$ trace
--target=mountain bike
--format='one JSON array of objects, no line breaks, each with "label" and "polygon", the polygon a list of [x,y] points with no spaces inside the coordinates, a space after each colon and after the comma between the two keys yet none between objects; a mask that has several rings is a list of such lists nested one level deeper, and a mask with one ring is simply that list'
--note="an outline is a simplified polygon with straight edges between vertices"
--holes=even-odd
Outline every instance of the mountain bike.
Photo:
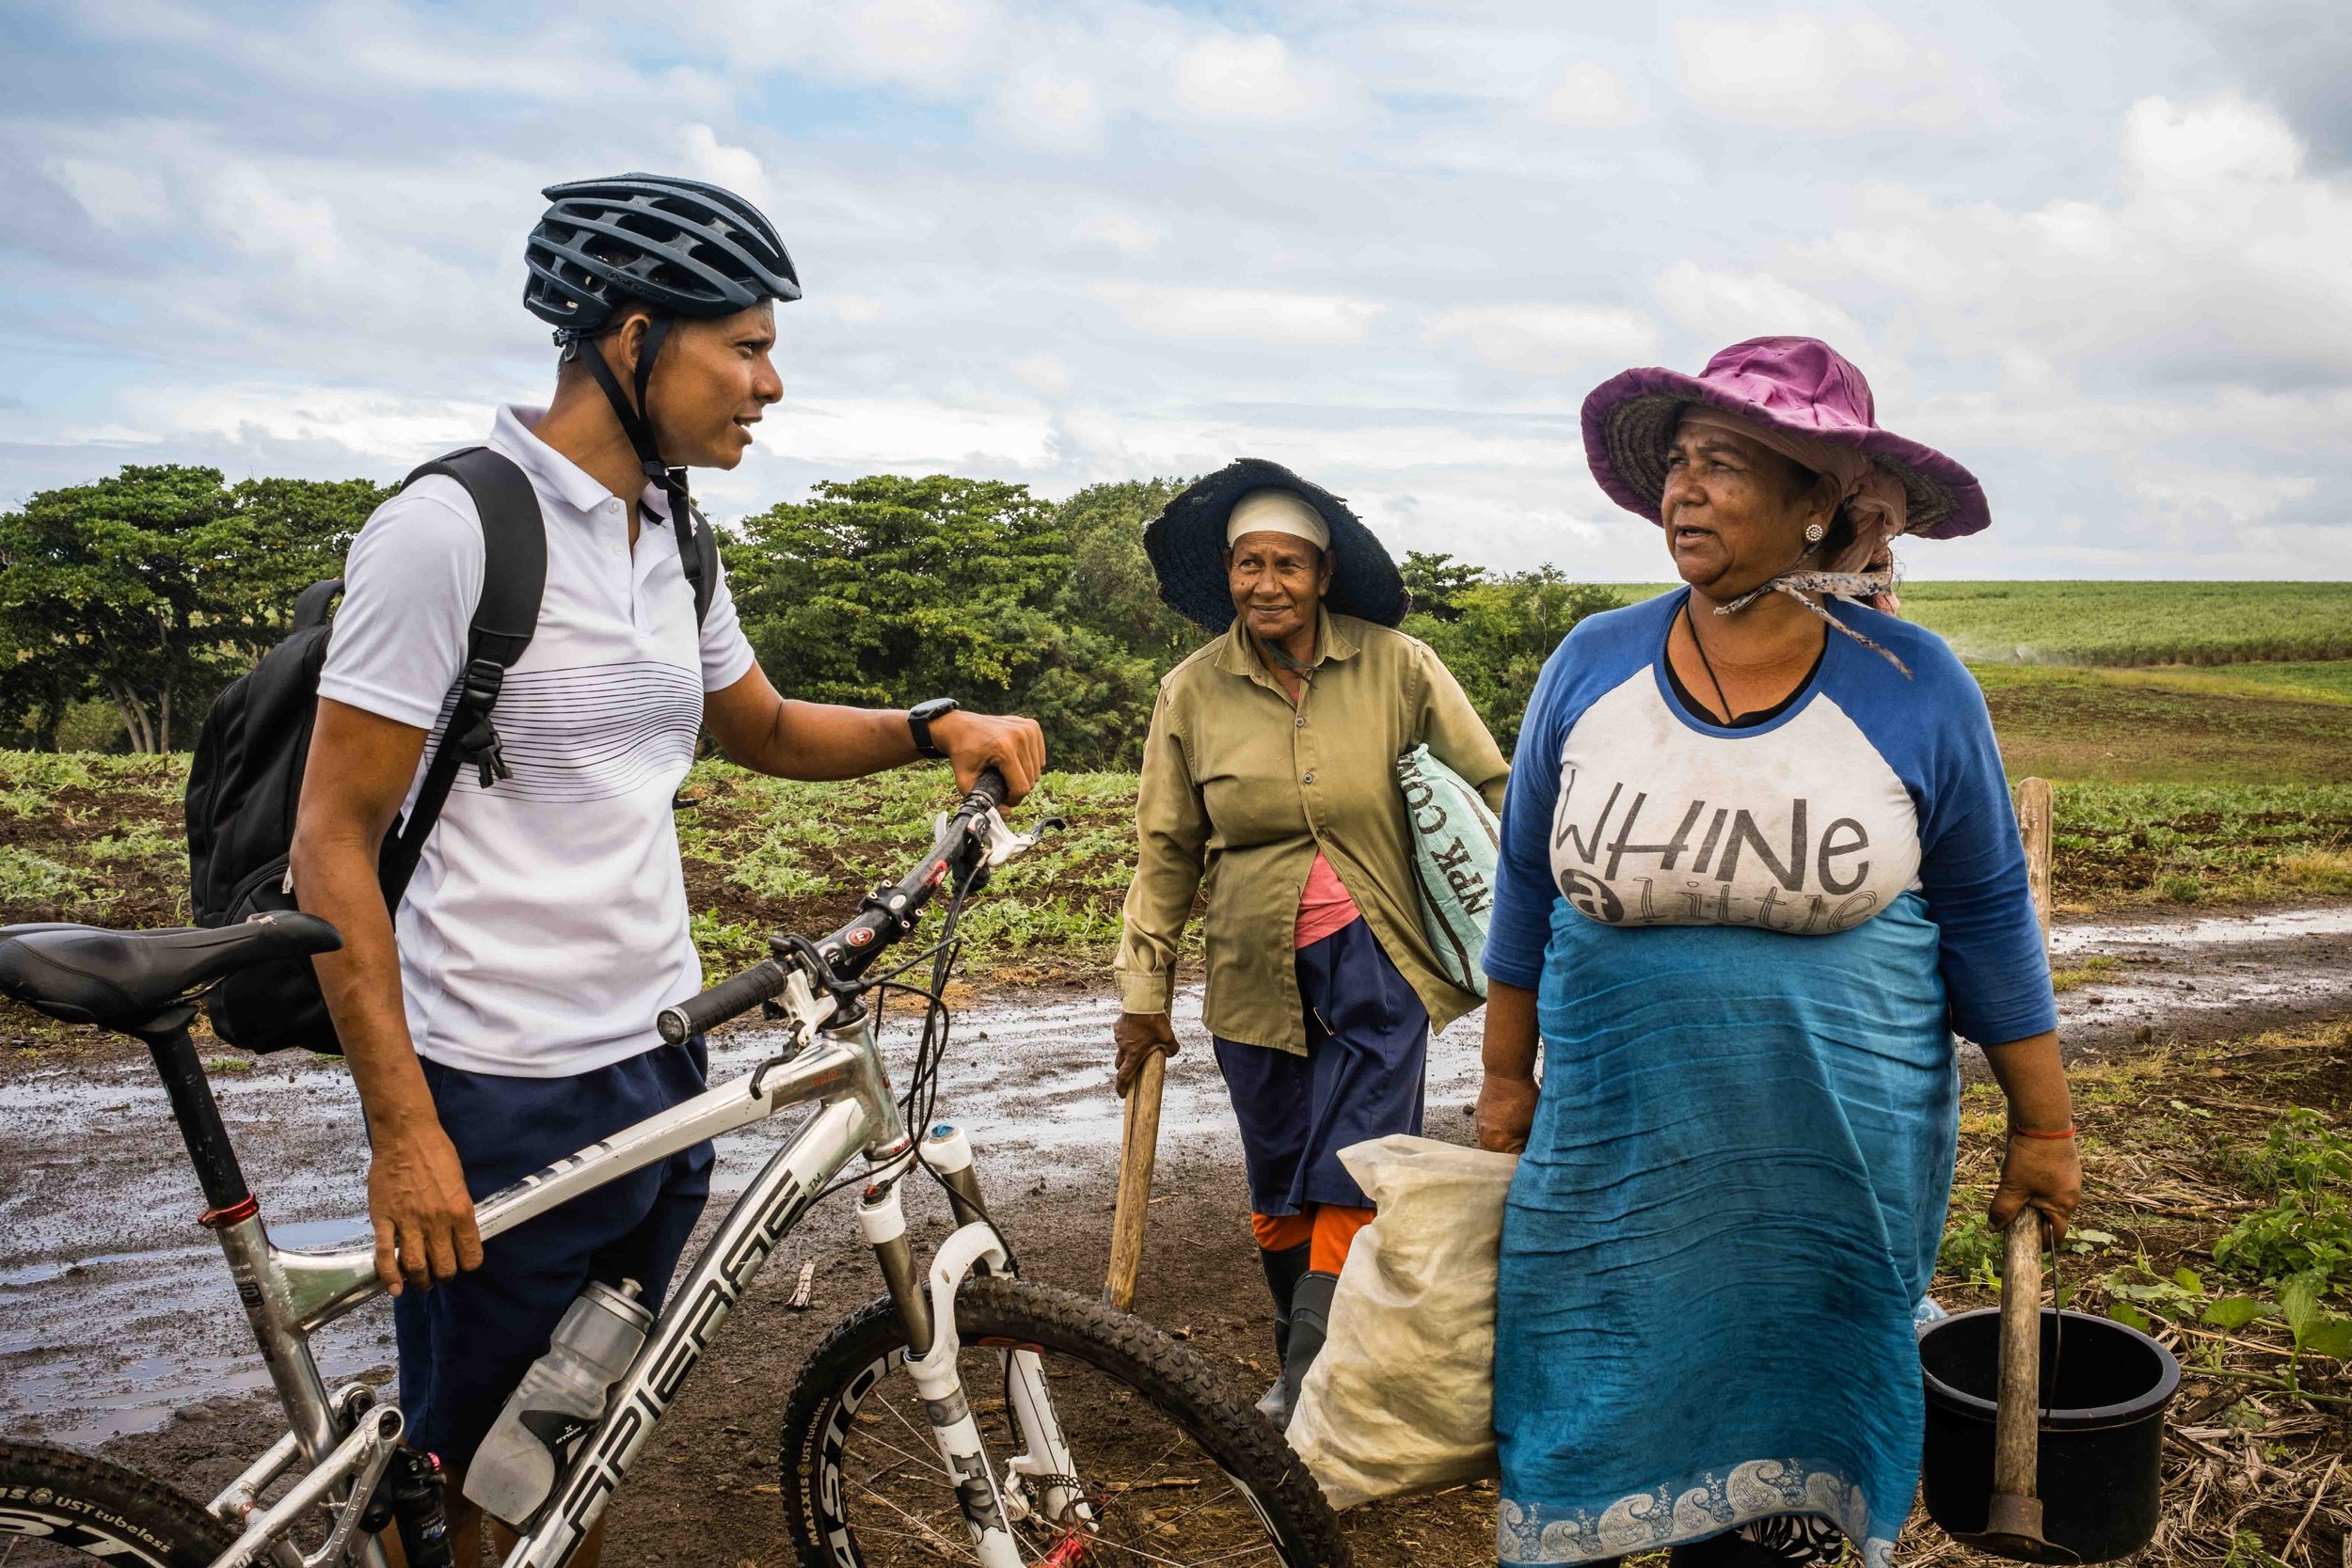
[{"label": "mountain bike", "polygon": [[[862,1184],[856,1215],[887,1290],[828,1333],[802,1369],[781,1421],[779,1465],[788,1536],[808,1568],[896,1568],[904,1565],[1344,1564],[1348,1554],[1316,1484],[1251,1402],[1185,1346],[1094,1299],[1021,1279],[1013,1248],[990,1215],[966,1135],[933,1116],[937,1071],[951,1037],[944,990],[961,945],[956,928],[966,900],[1044,831],[1015,834],[1000,816],[1004,784],[992,770],[935,828],[930,852],[827,937],[772,936],[769,958],[660,1015],[658,1032],[673,1045],[759,1007],[776,1028],[779,1049],[753,1069],[482,1199],[474,1213],[485,1241],[675,1151],[792,1109],[808,1118],[766,1163],[696,1256],[596,1416],[555,1438],[560,1463],[545,1502],[521,1520],[505,1568],[562,1568],[592,1529],[719,1328],[776,1247],[823,1197]],[[99,1457],[28,1442],[0,1441],[0,1568],[43,1568],[85,1559],[161,1568],[382,1568],[381,1530],[395,1527],[411,1567],[450,1560],[437,1464],[404,1442],[399,1404],[361,1383],[329,1391],[310,1353],[308,1336],[382,1292],[370,1245],[316,1254],[274,1246],[211,1094],[188,1030],[203,989],[240,967],[335,950],[341,940],[324,920],[289,911],[222,928],[120,931],[72,925],[0,928],[0,989],[56,1018],[130,1035],[150,1048],[244,1308],[292,1430],[206,1503]],[[956,1227],[922,1270],[909,1243],[901,1185],[917,1171],[940,1183]],[[896,1097],[877,1042],[882,1011],[892,992],[916,996],[925,1009],[907,1090]],[[875,967],[946,889],[937,940],[885,972]],[[899,979],[929,961],[928,986]]]}]

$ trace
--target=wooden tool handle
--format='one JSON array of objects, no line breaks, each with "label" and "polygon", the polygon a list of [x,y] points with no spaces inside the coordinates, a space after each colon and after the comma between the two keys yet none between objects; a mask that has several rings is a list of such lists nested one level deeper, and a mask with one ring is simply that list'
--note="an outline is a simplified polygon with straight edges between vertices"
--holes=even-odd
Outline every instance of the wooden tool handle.
[{"label": "wooden tool handle", "polygon": [[1156,1150],[1166,1065],[1165,1053],[1153,1050],[1145,1059],[1130,1087],[1125,1102],[1122,1147],[1110,1259],[1104,1299],[1120,1311],[1131,1309],[1141,1260]]},{"label": "wooden tool handle", "polygon": [[1994,1479],[1995,1496],[2028,1500],[2036,1497],[2040,1408],[2039,1368],[2040,1364],[2042,1215],[2028,1204],[2010,1224],[2007,1233],[2002,1292]]},{"label": "wooden tool handle", "polygon": [[2027,868],[2029,889],[2047,951],[2052,929],[2054,832],[2054,797],[2051,783],[2036,776],[2021,780],[2015,789],[2014,800]]}]

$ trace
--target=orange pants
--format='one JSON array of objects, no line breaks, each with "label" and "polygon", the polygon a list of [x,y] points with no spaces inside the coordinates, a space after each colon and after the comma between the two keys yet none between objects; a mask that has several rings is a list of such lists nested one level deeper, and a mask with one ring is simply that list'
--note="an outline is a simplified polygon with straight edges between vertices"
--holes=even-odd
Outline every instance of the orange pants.
[{"label": "orange pants", "polygon": [[1336,1275],[1341,1271],[1358,1232],[1374,1219],[1376,1211],[1369,1207],[1349,1207],[1328,1204],[1311,1204],[1299,1213],[1279,1217],[1251,1213],[1251,1226],[1260,1248],[1269,1251],[1285,1251],[1303,1243],[1311,1244],[1309,1270]]}]

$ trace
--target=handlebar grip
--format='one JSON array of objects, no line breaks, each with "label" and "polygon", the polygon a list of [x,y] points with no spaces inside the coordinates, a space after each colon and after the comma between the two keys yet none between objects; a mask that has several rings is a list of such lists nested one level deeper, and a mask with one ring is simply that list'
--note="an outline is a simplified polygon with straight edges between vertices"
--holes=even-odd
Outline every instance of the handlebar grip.
[{"label": "handlebar grip", "polygon": [[1004,804],[1009,791],[1008,784],[1000,770],[993,766],[982,770],[963,802],[962,809],[974,813],[999,808]]},{"label": "handlebar grip", "polygon": [[767,959],[675,1006],[663,1009],[657,1018],[657,1028],[665,1042],[675,1045],[739,1015],[780,993],[788,982],[788,972],[773,959]]}]

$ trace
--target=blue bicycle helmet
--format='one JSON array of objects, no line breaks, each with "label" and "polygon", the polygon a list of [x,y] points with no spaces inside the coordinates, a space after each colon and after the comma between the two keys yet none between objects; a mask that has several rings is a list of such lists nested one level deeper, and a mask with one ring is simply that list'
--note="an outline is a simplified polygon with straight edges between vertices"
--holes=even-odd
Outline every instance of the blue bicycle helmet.
[{"label": "blue bicycle helmet", "polygon": [[659,312],[697,319],[729,315],[763,299],[796,300],[803,293],[791,260],[773,226],[748,201],[718,186],[670,177],[632,172],[615,177],[554,184],[541,192],[551,203],[526,242],[526,308],[556,327],[559,343],[596,335],[628,302],[642,302]]}]

